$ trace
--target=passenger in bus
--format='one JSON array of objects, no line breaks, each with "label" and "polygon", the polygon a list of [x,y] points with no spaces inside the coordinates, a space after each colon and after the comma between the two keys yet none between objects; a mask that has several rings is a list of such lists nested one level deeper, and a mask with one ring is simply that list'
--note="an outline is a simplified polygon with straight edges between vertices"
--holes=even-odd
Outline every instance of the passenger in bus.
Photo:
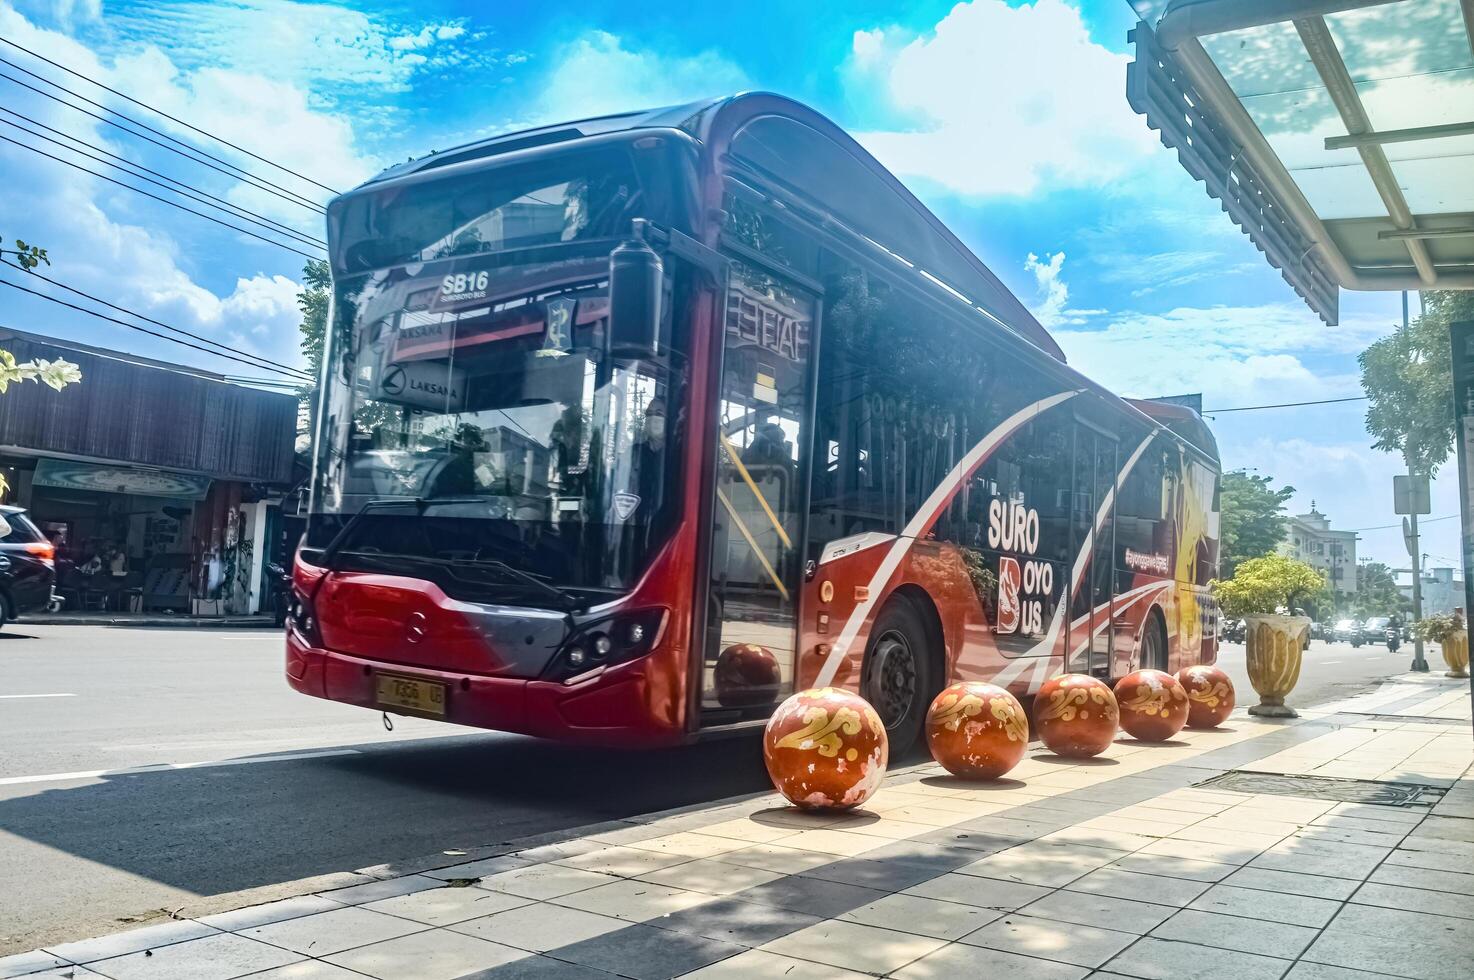
[{"label": "passenger in bus", "polygon": [[641,501],[640,506],[651,511],[658,509],[661,500],[667,438],[667,419],[664,399],[657,397],[652,399],[646,407],[640,432],[637,438],[633,486]]}]

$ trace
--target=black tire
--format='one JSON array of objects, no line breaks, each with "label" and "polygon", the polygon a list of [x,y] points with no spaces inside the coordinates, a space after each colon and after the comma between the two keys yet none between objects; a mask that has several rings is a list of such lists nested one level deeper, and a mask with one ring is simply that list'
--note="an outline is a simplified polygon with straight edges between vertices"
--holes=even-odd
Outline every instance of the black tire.
[{"label": "black tire", "polygon": [[1167,639],[1162,621],[1158,615],[1151,614],[1143,629],[1138,666],[1142,669],[1153,669],[1165,671],[1168,665]]},{"label": "black tire", "polygon": [[914,603],[904,597],[895,597],[883,608],[872,627],[862,666],[861,693],[877,711],[886,726],[890,756],[893,760],[904,757],[916,743],[923,729],[927,712],[939,686],[937,657],[928,625]]}]

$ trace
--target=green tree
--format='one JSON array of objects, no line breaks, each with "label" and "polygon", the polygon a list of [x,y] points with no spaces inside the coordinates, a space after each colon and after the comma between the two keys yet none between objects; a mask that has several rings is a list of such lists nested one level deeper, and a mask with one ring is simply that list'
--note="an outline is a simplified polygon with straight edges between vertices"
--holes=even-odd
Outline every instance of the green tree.
[{"label": "green tree", "polygon": [[1373,343],[1358,358],[1362,373],[1361,382],[1369,400],[1365,425],[1376,449],[1402,454],[1411,472],[1432,477],[1451,452],[1454,435],[1448,324],[1460,319],[1474,319],[1474,291],[1434,291],[1423,294],[1424,313],[1411,321],[1407,331],[1399,330]]},{"label": "green tree", "polygon": [[299,325],[300,349],[308,364],[307,370],[314,380],[299,390],[299,396],[310,405],[316,393],[316,379],[320,377],[330,301],[331,275],[328,263],[324,260],[310,260],[303,266],[303,284],[296,300],[303,317]]},{"label": "green tree", "polygon": [[1393,614],[1406,612],[1410,607],[1410,603],[1398,589],[1392,569],[1382,562],[1367,562],[1358,569],[1358,587],[1353,606],[1354,613],[1359,619],[1375,616],[1389,616]]},{"label": "green tree", "polygon": [[1295,491],[1290,485],[1272,489],[1272,478],[1267,476],[1252,476],[1241,469],[1224,474],[1220,494],[1221,513],[1220,524],[1220,570],[1225,577],[1232,577],[1240,563],[1274,552],[1284,539],[1287,519],[1283,512],[1286,503]]},{"label": "green tree", "polygon": [[1272,553],[1241,562],[1231,579],[1212,581],[1211,586],[1224,614],[1230,617],[1239,618],[1258,613],[1273,613],[1280,609],[1290,612],[1297,608],[1303,608],[1308,600],[1324,589],[1325,579],[1322,573],[1304,562],[1280,554]]},{"label": "green tree", "polygon": [[[58,391],[68,385],[82,380],[78,366],[61,358],[52,361],[39,358],[19,363],[10,352],[0,349],[0,393],[6,392],[11,383],[29,380],[39,381]],[[15,249],[4,248],[4,240],[0,237],[0,264],[9,265],[28,273],[41,264],[51,265],[46,249],[19,239],[14,240]]]}]

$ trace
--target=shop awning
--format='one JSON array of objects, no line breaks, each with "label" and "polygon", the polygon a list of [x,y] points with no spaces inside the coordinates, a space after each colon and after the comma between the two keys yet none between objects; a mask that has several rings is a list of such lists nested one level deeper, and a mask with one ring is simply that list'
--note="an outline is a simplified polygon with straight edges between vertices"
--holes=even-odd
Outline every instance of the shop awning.
[{"label": "shop awning", "polygon": [[1474,0],[1129,0],[1142,21],[1132,34],[1137,54],[1128,71],[1128,100],[1179,159],[1328,325],[1338,320],[1339,290],[1474,289]]},{"label": "shop awning", "polygon": [[107,492],[197,500],[205,499],[212,481],[208,477],[149,468],[103,465],[63,460],[41,458],[36,463],[33,485],[68,489]]}]

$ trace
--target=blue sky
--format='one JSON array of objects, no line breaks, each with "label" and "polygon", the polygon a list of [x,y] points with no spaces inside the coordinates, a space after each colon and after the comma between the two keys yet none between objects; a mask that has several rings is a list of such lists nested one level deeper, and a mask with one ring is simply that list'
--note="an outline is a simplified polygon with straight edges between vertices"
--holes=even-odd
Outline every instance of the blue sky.
[{"label": "blue sky", "polygon": [[[1126,0],[922,2],[751,0],[743,4],[417,0],[413,3],[141,0],[0,0],[0,34],[339,190],[405,157],[519,126],[755,88],[799,97],[837,120],[912,187],[1050,327],[1076,366],[1124,395],[1202,391],[1209,408],[1358,395],[1355,355],[1401,317],[1397,296],[1343,294],[1341,325],[1325,328],[1128,107],[1123,92],[1132,14]],[[51,248],[57,279],[229,344],[297,364],[295,294],[302,258],[202,221],[0,142],[0,234],[35,239]],[[1359,403],[1218,416],[1215,424],[1226,467],[1252,467],[1297,487],[1296,510],[1316,504],[1341,528],[1390,524],[1392,457],[1370,450]],[[167,155],[0,79],[0,104],[320,237],[311,215],[259,190]],[[235,373],[253,372],[0,289],[0,323]],[[1424,548],[1436,564],[1457,564],[1457,520],[1430,524]],[[1398,566],[1406,563],[1398,530],[1366,531],[1362,551]],[[1457,512],[1457,483],[1450,466],[1435,488],[1434,517]],[[253,163],[259,174],[320,202],[327,192]],[[37,64],[11,50],[0,55],[36,71]],[[83,94],[120,107],[118,100],[86,87]]]}]

